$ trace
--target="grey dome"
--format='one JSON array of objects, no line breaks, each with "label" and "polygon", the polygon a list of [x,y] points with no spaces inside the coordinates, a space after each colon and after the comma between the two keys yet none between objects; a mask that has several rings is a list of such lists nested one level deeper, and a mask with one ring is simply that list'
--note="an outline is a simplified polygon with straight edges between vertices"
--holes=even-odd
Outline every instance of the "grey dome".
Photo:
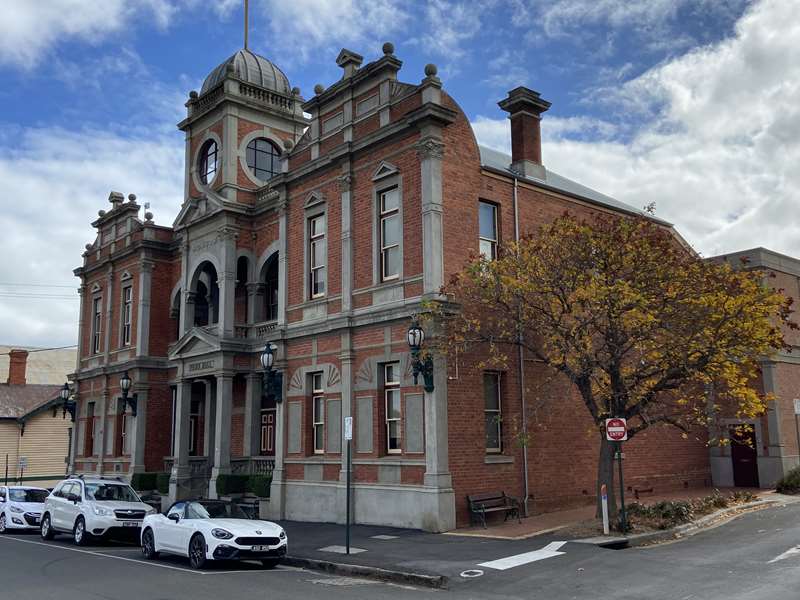
[{"label": "grey dome", "polygon": [[285,74],[269,60],[254,53],[246,48],[238,51],[213,70],[206,78],[202,86],[200,94],[204,94],[222,82],[226,77],[230,65],[235,76],[245,82],[287,95],[291,95],[291,87]]}]

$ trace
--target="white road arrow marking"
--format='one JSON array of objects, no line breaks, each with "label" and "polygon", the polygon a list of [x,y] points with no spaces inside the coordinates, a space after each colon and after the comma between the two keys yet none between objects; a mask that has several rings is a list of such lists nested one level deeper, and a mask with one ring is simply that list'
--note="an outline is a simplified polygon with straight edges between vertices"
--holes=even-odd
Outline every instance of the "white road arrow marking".
[{"label": "white road arrow marking", "polygon": [[563,541],[557,541],[549,544],[541,549],[492,561],[481,563],[478,566],[499,570],[505,570],[522,565],[562,555],[566,553],[557,551],[567,542]]},{"label": "white road arrow marking", "polygon": [[800,554],[800,546],[795,546],[771,560],[767,563],[774,563],[791,557],[792,556]]}]

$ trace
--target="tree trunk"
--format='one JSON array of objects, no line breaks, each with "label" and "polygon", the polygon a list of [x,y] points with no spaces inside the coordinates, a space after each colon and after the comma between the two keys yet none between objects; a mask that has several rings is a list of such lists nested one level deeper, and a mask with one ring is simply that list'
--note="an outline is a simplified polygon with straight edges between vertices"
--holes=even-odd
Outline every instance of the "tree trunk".
[{"label": "tree trunk", "polygon": [[616,443],[607,441],[604,430],[601,434],[596,495],[597,493],[597,510],[596,514],[597,518],[602,518],[601,487],[604,483],[607,487],[609,518],[610,522],[617,514],[616,497],[616,489],[614,483],[614,453],[616,449]]}]

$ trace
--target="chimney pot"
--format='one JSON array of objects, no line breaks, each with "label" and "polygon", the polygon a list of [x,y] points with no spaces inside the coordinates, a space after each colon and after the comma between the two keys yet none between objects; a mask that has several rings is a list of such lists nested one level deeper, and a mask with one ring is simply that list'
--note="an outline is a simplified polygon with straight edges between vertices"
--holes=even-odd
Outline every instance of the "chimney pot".
[{"label": "chimney pot", "polygon": [[7,384],[12,385],[26,385],[26,371],[28,351],[20,349],[12,349],[9,353],[10,358]]},{"label": "chimney pot", "polygon": [[521,86],[509,91],[507,98],[498,103],[499,107],[508,113],[511,122],[512,162],[511,168],[524,176],[533,177],[544,179],[545,171],[542,162],[540,122],[542,113],[546,112],[550,107],[551,103],[541,98],[539,92]]}]

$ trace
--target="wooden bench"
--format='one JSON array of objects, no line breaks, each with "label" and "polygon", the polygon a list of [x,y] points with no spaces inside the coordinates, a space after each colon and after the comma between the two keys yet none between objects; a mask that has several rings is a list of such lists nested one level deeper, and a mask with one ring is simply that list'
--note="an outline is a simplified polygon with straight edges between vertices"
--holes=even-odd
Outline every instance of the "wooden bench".
[{"label": "wooden bench", "polygon": [[516,516],[521,524],[519,501],[512,497],[508,496],[503,492],[493,492],[482,494],[468,495],[467,499],[471,523],[474,523],[477,518],[479,518],[484,528],[487,528],[486,519],[486,514],[497,512],[505,512],[504,522],[511,516]]},{"label": "wooden bench", "polygon": [[641,495],[646,494],[652,494],[654,493],[654,489],[655,488],[652,487],[648,488],[634,488],[634,495],[636,500],[639,500]]}]

